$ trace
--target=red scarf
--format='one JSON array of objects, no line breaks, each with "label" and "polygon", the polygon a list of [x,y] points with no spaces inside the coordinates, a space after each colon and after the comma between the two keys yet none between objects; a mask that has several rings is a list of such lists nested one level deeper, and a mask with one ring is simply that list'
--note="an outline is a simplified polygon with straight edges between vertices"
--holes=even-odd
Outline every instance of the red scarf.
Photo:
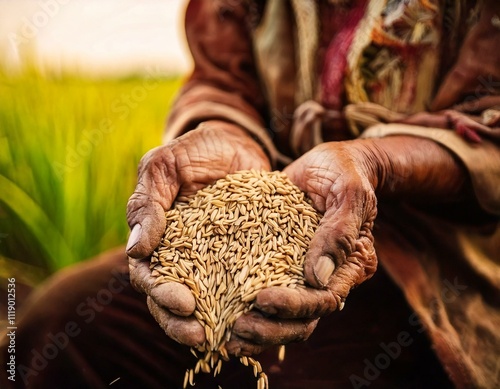
[{"label": "red scarf", "polygon": [[343,79],[344,79],[347,62],[347,56],[359,23],[365,14],[366,7],[368,0],[358,0],[353,2],[353,6],[348,10],[346,18],[341,27],[328,46],[324,59],[324,63],[321,75],[321,99],[322,103],[326,108],[336,110],[341,110],[343,105],[342,99],[344,91]]}]

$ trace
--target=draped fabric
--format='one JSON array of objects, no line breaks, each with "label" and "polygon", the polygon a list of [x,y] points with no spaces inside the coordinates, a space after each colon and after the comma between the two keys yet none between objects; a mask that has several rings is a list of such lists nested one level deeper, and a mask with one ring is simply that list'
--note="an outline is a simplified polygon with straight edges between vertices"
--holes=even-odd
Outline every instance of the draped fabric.
[{"label": "draped fabric", "polygon": [[[444,205],[426,207],[394,201],[379,201],[379,213],[374,232],[380,262],[399,286],[426,329],[438,356],[457,387],[497,387],[500,383],[500,372],[497,361],[500,348],[500,315],[500,223],[500,150],[498,142],[499,124],[494,118],[500,115],[499,90],[490,90],[477,96],[478,102],[469,101],[449,108],[451,113],[429,121],[429,107],[441,83],[456,61],[467,34],[478,20],[484,1],[393,0],[314,1],[259,1],[260,15],[251,17],[258,23],[248,23],[248,40],[241,46],[248,49],[243,56],[252,64],[247,79],[260,87],[255,96],[255,101],[265,100],[266,107],[256,108],[267,132],[263,133],[244,126],[252,134],[274,145],[267,150],[279,167],[322,142],[367,137],[410,135],[431,139],[450,151],[467,167],[478,204],[449,203],[443,198]],[[206,97],[195,93],[196,75],[190,80],[195,84],[180,96],[167,130],[167,140],[183,132],[175,119],[179,111],[188,116],[190,111],[183,101],[189,94],[193,103]],[[460,134],[453,118],[461,114],[473,114],[480,130],[480,143],[473,143]],[[456,298],[445,297],[455,281]],[[203,46],[204,53],[216,50],[216,46]],[[240,124],[228,110],[227,119]],[[201,54],[194,48],[194,60]],[[192,35],[191,41],[196,42],[201,38]],[[248,10],[243,2],[240,10]],[[315,68],[316,74],[306,74]],[[241,93],[233,88],[230,93]]]},{"label": "draped fabric", "polygon": [[[263,365],[278,388],[409,387],[448,387],[441,366],[457,388],[500,388],[500,148],[499,144],[500,120],[500,63],[493,73],[480,76],[489,83],[477,93],[440,114],[429,112],[429,105],[455,62],[470,29],[476,24],[486,1],[458,0],[317,0],[191,0],[186,11],[186,34],[195,66],[172,108],[164,140],[168,142],[207,119],[222,119],[242,127],[260,141],[276,168],[282,167],[319,143],[364,137],[413,136],[430,139],[448,150],[468,169],[474,200],[440,200],[433,204],[380,197],[373,235],[381,269],[347,298],[346,309],[322,319],[310,340],[291,347],[284,366],[277,365],[273,349],[262,356]],[[29,368],[31,387],[178,387],[186,368],[190,367],[189,352],[165,337],[149,313],[144,300],[128,283],[125,257],[122,249],[57,275],[32,295],[26,313],[19,318],[17,361]],[[202,387],[255,387],[253,379],[240,365],[224,370],[220,381],[202,377]],[[381,355],[390,355],[386,347],[400,341],[398,355],[377,371],[366,366]],[[455,125],[465,116],[474,122],[473,134],[461,131]],[[23,387],[22,376],[16,383],[7,381],[5,368],[0,371],[1,387]],[[498,14],[487,18],[493,36],[498,36]],[[1,356],[8,357],[5,337],[0,345]],[[49,362],[39,353],[51,351]],[[56,341],[64,346],[48,348]],[[105,297],[106,304],[94,305]]]}]

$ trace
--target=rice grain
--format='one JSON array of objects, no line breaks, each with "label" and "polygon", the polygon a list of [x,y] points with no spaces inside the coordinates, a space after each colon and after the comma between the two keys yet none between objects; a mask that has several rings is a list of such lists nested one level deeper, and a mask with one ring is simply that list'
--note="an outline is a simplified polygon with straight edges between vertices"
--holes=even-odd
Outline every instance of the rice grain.
[{"label": "rice grain", "polygon": [[[195,195],[180,197],[171,210],[166,212],[167,228],[159,246],[152,255],[151,268],[157,284],[168,282],[184,283],[192,292],[196,302],[195,317],[205,329],[206,342],[197,349],[190,350],[198,359],[194,368],[186,371],[183,388],[194,385],[194,376],[200,372],[219,374],[222,367],[222,361],[230,359],[224,344],[230,339],[233,325],[240,316],[251,309],[258,293],[264,288],[275,286],[298,288],[305,287],[303,265],[307,249],[321,217],[305,196],[288,178],[284,173],[251,170],[236,172],[200,190]],[[259,362],[252,358],[243,356],[239,359],[243,365],[252,367],[259,388],[267,389],[270,384]],[[280,347],[280,361],[284,356],[284,348]]]}]

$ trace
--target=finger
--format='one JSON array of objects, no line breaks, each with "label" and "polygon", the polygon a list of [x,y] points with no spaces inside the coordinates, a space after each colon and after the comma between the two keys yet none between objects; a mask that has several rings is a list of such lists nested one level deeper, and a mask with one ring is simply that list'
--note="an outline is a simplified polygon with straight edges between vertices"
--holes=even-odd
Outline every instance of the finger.
[{"label": "finger", "polygon": [[152,298],[148,297],[147,302],[148,307],[152,315],[161,327],[169,337],[182,344],[193,347],[201,346],[205,340],[205,333],[203,328],[194,316],[186,317],[180,317],[162,308],[154,302]]},{"label": "finger", "polygon": [[149,295],[157,304],[167,309],[173,313],[180,316],[189,316],[193,314],[196,307],[195,299],[188,287],[182,284],[174,282],[167,282],[153,287]]},{"label": "finger", "polygon": [[479,122],[480,119],[457,111],[449,110],[444,112],[445,114],[454,127],[457,132],[464,135],[472,136],[472,139],[468,139],[478,143],[482,140],[477,133],[488,135],[490,136],[495,135],[495,131],[490,127]]},{"label": "finger", "polygon": [[344,306],[345,300],[351,290],[371,277],[375,273],[377,266],[377,258],[373,243],[373,238],[370,236],[364,236],[357,240],[355,250],[344,263],[334,272],[329,281],[328,288],[335,297],[337,303],[337,307],[341,310]]},{"label": "finger", "polygon": [[170,208],[179,190],[179,184],[177,178],[175,158],[169,146],[163,146],[152,150],[143,157],[139,165],[138,183],[134,192],[127,203],[127,217],[128,223],[132,230],[129,239],[126,250],[129,256],[135,258],[143,258],[149,255],[157,247],[166,228],[165,211]]},{"label": "finger", "polygon": [[356,242],[360,236],[364,219],[365,221],[363,231],[371,231],[376,214],[376,198],[372,188],[367,183],[361,182],[355,186],[343,182],[342,176],[335,181],[327,200],[327,210],[323,217],[317,230],[311,240],[304,265],[304,274],[307,281],[311,286],[318,288],[324,288],[327,284],[336,267],[341,266],[356,249]]},{"label": "finger", "polygon": [[130,234],[126,248],[126,253],[131,257],[140,259],[149,256],[159,244],[166,228],[165,210],[157,203],[151,202],[141,208],[139,214],[148,216],[137,216],[136,218],[142,220],[134,225]]},{"label": "finger", "polygon": [[153,299],[155,303],[165,309],[169,310],[175,314],[181,316],[188,316],[192,315],[196,307],[196,303],[193,295],[187,286],[179,283],[171,282],[160,284],[155,286],[155,282],[157,278],[152,276],[149,266],[149,261],[139,260],[130,258],[129,263],[131,284],[138,290],[146,294]]},{"label": "finger", "polygon": [[251,311],[238,318],[233,328],[231,340],[225,346],[231,354],[251,355],[256,354],[271,346],[303,341],[309,338],[316,326],[319,319],[297,320],[279,320],[265,317],[260,313],[256,311]]},{"label": "finger", "polygon": [[258,293],[254,304],[255,308],[267,314],[286,319],[295,318],[317,318],[330,313],[338,309],[342,311],[346,299],[351,289],[368,279],[373,275],[377,267],[377,258],[370,232],[368,231],[365,236],[360,237],[355,244],[355,250],[340,267],[336,268],[330,278],[326,289],[303,288],[297,289],[274,287],[264,289]]},{"label": "finger", "polygon": [[328,289],[302,288],[298,289],[294,289],[283,287],[271,287],[264,289],[257,294],[254,307],[266,314],[283,319],[317,318],[334,311],[340,302],[336,300],[336,296]]},{"label": "finger", "polygon": [[129,265],[130,281],[133,287],[137,290],[148,295],[154,283],[155,279],[151,274],[151,271],[149,267],[149,260],[141,260],[129,257]]},{"label": "finger", "polygon": [[225,347],[228,354],[236,356],[248,356],[257,355],[261,353],[266,350],[269,346],[257,344],[251,342],[245,339],[241,338],[234,334],[233,334],[230,341],[226,343]]},{"label": "finger", "polygon": [[287,320],[265,317],[257,311],[251,311],[239,317],[231,331],[239,337],[260,345],[275,345],[306,340],[314,330],[319,319],[293,320]]}]

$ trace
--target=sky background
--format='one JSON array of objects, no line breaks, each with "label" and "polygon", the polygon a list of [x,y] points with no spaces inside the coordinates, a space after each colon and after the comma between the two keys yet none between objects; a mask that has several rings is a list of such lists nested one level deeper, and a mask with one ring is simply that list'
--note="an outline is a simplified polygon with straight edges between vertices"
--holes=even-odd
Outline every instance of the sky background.
[{"label": "sky background", "polygon": [[187,0],[0,0],[0,65],[14,71],[29,58],[42,70],[58,71],[63,70],[76,71],[85,75],[102,77],[144,73],[154,69],[155,74],[185,74],[191,66],[183,30],[183,16]]}]

